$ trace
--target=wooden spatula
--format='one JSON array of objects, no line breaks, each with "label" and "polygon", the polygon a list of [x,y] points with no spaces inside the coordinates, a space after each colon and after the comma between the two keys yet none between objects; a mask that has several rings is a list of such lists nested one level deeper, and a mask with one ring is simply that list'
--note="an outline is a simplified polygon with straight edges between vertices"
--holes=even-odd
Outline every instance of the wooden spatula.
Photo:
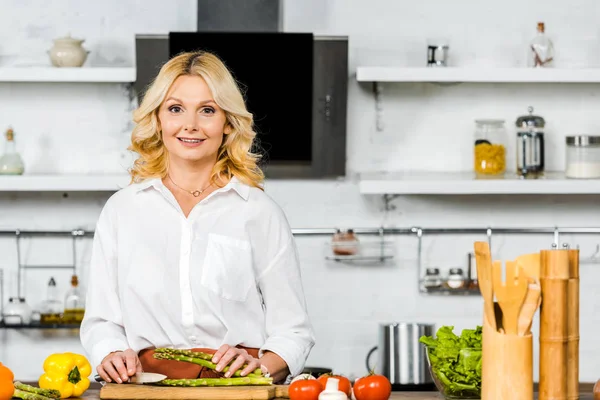
[{"label": "wooden spatula", "polygon": [[484,316],[491,327],[497,331],[496,318],[494,311],[494,295],[492,277],[492,268],[491,255],[489,245],[487,242],[474,242],[474,249],[476,260],[476,264],[478,283],[484,302]]},{"label": "wooden spatula", "polygon": [[535,280],[535,281],[539,281],[540,277],[541,259],[540,253],[533,253],[519,256],[515,259],[516,266],[522,268],[526,276]]},{"label": "wooden spatula", "polygon": [[522,336],[529,334],[534,316],[539,306],[541,298],[541,286],[539,282],[534,280],[530,280],[525,298],[518,316],[518,334]]},{"label": "wooden spatula", "polygon": [[[527,286],[528,282],[526,276],[519,267],[517,270],[516,262],[506,261],[506,280],[504,285],[502,281],[502,265],[500,261],[493,262],[492,274],[493,284],[493,290],[499,305],[502,310],[503,316],[502,320],[504,329],[507,334],[518,334],[518,317],[527,292]],[[518,279],[515,276],[515,272],[517,272]]]}]

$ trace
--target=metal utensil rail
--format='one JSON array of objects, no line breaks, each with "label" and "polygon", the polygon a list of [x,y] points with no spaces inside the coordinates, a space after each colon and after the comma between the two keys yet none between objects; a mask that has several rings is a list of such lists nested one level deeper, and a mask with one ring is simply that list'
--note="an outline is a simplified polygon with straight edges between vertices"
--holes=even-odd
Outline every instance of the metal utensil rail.
[{"label": "metal utensil rail", "polygon": [[[21,297],[21,282],[23,270],[46,268],[72,269],[75,275],[77,266],[76,243],[78,239],[94,237],[94,230],[75,229],[73,230],[0,230],[0,237],[14,237],[16,241],[18,266],[18,296]],[[392,228],[379,227],[375,228],[352,228],[357,235],[372,235],[379,236],[383,242],[384,236],[403,235],[415,235],[419,240],[418,249],[418,256],[419,270],[421,265],[421,243],[423,235],[446,235],[476,234],[486,235],[490,244],[493,235],[527,234],[552,234],[554,244],[558,247],[560,234],[600,234],[600,227],[554,227],[520,228],[516,227],[508,228],[497,227],[473,228],[424,228],[420,227],[400,228]],[[72,238],[72,253],[73,263],[69,265],[29,265],[23,264],[21,254],[21,240],[25,237],[35,238],[54,237]],[[336,232],[337,228],[296,228],[291,230],[294,236],[327,236],[332,235]]]}]

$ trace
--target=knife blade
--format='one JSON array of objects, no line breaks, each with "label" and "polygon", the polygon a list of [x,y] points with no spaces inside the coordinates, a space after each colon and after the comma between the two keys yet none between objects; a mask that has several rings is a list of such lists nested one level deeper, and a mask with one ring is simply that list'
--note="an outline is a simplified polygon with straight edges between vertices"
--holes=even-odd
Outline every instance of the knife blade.
[{"label": "knife blade", "polygon": [[[128,381],[123,383],[136,384],[154,383],[159,382],[167,378],[167,376],[162,374],[141,372],[131,377]],[[95,375],[94,379],[98,382],[104,382],[103,378],[99,375]]]}]

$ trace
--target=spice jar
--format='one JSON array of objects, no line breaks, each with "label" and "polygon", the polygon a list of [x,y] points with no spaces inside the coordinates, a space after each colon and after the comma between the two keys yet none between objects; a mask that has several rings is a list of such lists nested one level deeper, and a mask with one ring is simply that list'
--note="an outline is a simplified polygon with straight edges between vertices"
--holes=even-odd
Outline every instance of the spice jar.
[{"label": "spice jar", "polygon": [[465,279],[462,268],[451,268],[445,284],[450,289],[460,289],[464,287],[465,283]]},{"label": "spice jar", "polygon": [[356,255],[358,252],[359,241],[352,229],[349,229],[345,232],[343,232],[338,228],[332,239],[332,249],[334,254],[339,255],[345,256],[352,255]]},{"label": "spice jar", "polygon": [[545,166],[545,154],[544,133],[545,121],[543,117],[533,115],[533,107],[528,107],[529,115],[520,116],[516,121],[517,133],[517,152],[516,156],[517,162],[517,174],[525,178],[536,178],[543,175]]},{"label": "spice jar", "polygon": [[582,179],[593,179],[600,178],[600,136],[594,136],[579,135],[575,136],[566,136],[566,166],[565,175],[567,178]]},{"label": "spice jar", "polygon": [[440,276],[440,272],[438,268],[427,268],[425,275],[422,280],[421,285],[422,290],[427,291],[433,289],[437,289],[441,287],[442,281]]},{"label": "spice jar", "polygon": [[496,177],[501,176],[505,173],[506,167],[506,156],[507,136],[504,124],[505,120],[493,119],[480,119],[475,121],[476,125],[475,133],[474,154],[474,169],[477,177]]}]

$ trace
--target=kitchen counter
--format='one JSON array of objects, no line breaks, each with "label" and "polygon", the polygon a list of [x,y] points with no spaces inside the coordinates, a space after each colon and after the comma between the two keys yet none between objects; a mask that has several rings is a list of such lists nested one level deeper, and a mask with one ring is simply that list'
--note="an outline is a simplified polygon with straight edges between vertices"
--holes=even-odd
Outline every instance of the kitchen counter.
[{"label": "kitchen counter", "polygon": [[[410,399],[421,400],[439,400],[444,398],[437,392],[391,392],[390,400]],[[81,397],[84,399],[99,400],[99,389],[90,389]],[[593,400],[593,395],[591,391],[587,392],[581,392],[579,399],[582,400]],[[537,400],[537,395],[535,397]]]}]

